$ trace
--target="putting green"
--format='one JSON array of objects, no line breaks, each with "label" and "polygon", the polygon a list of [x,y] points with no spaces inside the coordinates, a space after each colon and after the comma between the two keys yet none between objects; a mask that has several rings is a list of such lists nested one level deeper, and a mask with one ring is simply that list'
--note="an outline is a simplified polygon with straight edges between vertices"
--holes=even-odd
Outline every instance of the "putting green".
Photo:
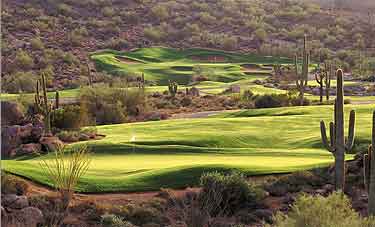
[{"label": "putting green", "polygon": [[[113,125],[99,126],[98,131],[108,136],[101,140],[88,142],[92,150],[92,163],[89,171],[79,183],[79,192],[137,191],[156,190],[162,187],[171,187],[176,188],[197,185],[200,176],[203,172],[215,170],[227,171],[233,169],[239,170],[249,175],[290,172],[326,165],[332,162],[332,155],[322,147],[320,139],[319,124],[320,119],[332,120],[332,106],[315,106],[313,107],[298,107],[252,110],[221,114],[213,117],[200,119],[187,119]],[[2,161],[2,167],[7,171],[21,175],[41,183],[49,184],[42,172],[39,165],[41,159],[49,159],[51,154],[34,158]],[[375,109],[375,105],[347,105],[345,110],[355,109],[357,113],[356,134],[356,142],[370,143],[371,112]]]}]

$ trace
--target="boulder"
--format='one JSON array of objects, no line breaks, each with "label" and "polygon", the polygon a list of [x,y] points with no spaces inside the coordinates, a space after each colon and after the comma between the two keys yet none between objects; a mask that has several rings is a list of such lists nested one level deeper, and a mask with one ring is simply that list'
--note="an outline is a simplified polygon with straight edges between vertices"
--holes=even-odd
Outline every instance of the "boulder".
[{"label": "boulder", "polygon": [[5,220],[2,220],[2,226],[15,227],[36,227],[43,223],[44,222],[42,213],[38,208],[32,207],[27,207],[20,210],[14,210],[10,213],[7,213],[6,216]]},{"label": "boulder", "polygon": [[19,155],[35,154],[40,152],[42,148],[41,145],[42,144],[34,143],[29,143],[27,144],[22,144],[17,150],[16,154]]},{"label": "boulder", "polygon": [[24,114],[21,107],[16,103],[15,102],[5,101],[1,101],[1,124],[2,126],[9,125],[16,125],[21,124],[24,118]]},{"label": "boulder", "polygon": [[31,124],[26,124],[28,125],[20,126],[21,125],[6,126],[1,129],[1,137],[2,141],[1,146],[1,154],[5,157],[10,157],[15,154],[15,149],[18,147],[26,140],[31,136],[32,132],[33,125]]},{"label": "boulder", "polygon": [[3,195],[2,198],[2,205],[3,205],[8,208],[17,209],[21,209],[26,207],[30,205],[29,204],[28,200],[26,196],[18,196],[14,194],[9,194],[7,195]]},{"label": "boulder", "polygon": [[64,144],[58,137],[52,136],[44,136],[40,138],[39,142],[42,146],[42,150],[44,150],[48,152],[57,150],[58,149],[63,147],[64,145]]}]

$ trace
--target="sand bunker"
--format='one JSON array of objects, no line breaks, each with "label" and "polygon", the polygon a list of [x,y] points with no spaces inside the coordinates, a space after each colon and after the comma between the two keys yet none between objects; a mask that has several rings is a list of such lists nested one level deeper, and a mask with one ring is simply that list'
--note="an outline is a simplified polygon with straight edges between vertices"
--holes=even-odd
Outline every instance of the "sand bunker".
[{"label": "sand bunker", "polygon": [[129,57],[120,56],[116,56],[116,59],[123,63],[128,64],[142,64],[144,63],[133,59],[127,58]]}]

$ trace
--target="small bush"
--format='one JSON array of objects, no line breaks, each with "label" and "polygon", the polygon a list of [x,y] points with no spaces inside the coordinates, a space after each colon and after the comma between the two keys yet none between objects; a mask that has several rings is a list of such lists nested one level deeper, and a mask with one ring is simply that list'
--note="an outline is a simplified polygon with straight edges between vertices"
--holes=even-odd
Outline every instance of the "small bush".
[{"label": "small bush", "polygon": [[101,223],[103,227],[135,227],[132,223],[122,220],[123,219],[115,215],[111,214],[106,214],[102,216],[102,218]]},{"label": "small bush", "polygon": [[6,173],[2,171],[1,174],[1,193],[7,194],[11,194],[24,195],[28,190],[28,184],[23,180],[17,177]]},{"label": "small bush", "polygon": [[134,206],[129,209],[129,211],[130,211],[125,218],[136,225],[140,226],[144,226],[145,224],[152,223],[158,224],[162,226],[167,226],[162,224],[168,224],[168,221],[162,212],[155,208],[146,206]]},{"label": "small bush", "polygon": [[56,110],[52,113],[52,126],[61,129],[78,129],[82,126],[81,115],[81,110],[80,106],[76,105],[68,105]]},{"label": "small bush", "polygon": [[104,87],[90,88],[82,89],[80,98],[81,100],[81,109],[85,109],[90,119],[96,119],[96,124],[103,124],[122,123],[126,121],[128,115],[133,116],[137,116],[145,111],[146,105],[146,97],[142,90],[130,90],[119,88],[111,88],[102,86]]},{"label": "small bush", "polygon": [[292,193],[310,189],[321,186],[325,183],[323,179],[319,177],[308,171],[301,171],[303,172],[298,172],[282,177],[276,181],[273,182],[265,186],[265,189],[272,195],[278,196],[282,196],[288,193],[288,192]]},{"label": "small bush", "polygon": [[184,97],[181,101],[181,105],[184,107],[190,106],[192,102],[192,99],[189,97]]},{"label": "small bush", "polygon": [[202,191],[200,195],[200,200],[203,206],[207,208],[211,216],[230,215],[243,208],[247,208],[256,205],[258,201],[257,192],[252,186],[248,184],[244,175],[235,172],[227,175],[216,172],[211,173],[207,173],[203,175],[200,180],[201,181]]},{"label": "small bush", "polygon": [[26,51],[20,50],[18,52],[17,50],[15,61],[16,66],[24,70],[30,70],[34,66],[34,62],[32,58]]},{"label": "small bush", "polygon": [[371,218],[369,219],[360,217],[351,207],[350,201],[344,194],[337,192],[332,194],[328,197],[303,195],[298,198],[291,211],[286,215],[278,213],[275,218],[275,227],[304,227],[308,226],[351,227],[369,227],[375,225],[375,218]]},{"label": "small bush", "polygon": [[44,49],[44,45],[40,38],[38,37],[36,38],[35,38],[30,41],[31,47],[35,50],[42,50]]},{"label": "small bush", "polygon": [[57,132],[57,136],[61,141],[66,142],[75,142],[79,141],[80,135],[78,131],[62,131],[58,133]]},{"label": "small bush", "polygon": [[267,95],[257,96],[255,99],[255,107],[258,108],[273,108],[278,107],[287,106],[289,105],[289,101],[288,96],[283,94],[284,95],[270,94],[272,95],[265,94]]},{"label": "small bush", "polygon": [[19,71],[15,73],[3,78],[3,89],[6,91],[10,93],[21,93],[25,92],[27,93],[34,92],[35,90],[36,83],[37,79],[35,75],[31,72],[25,72]]}]

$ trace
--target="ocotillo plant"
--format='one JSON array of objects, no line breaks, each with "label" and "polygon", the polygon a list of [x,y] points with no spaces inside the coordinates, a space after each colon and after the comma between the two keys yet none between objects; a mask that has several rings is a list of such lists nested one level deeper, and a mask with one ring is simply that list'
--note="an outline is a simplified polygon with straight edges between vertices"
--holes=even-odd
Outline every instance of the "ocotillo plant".
[{"label": "ocotillo plant", "polygon": [[334,76],[334,71],[333,67],[331,63],[325,62],[324,72],[325,76],[325,80],[324,82],[325,84],[326,100],[329,101],[330,93],[331,84],[331,80]]},{"label": "ocotillo plant", "polygon": [[170,95],[174,97],[176,95],[178,88],[178,84],[175,82],[173,82],[169,80],[169,86],[168,84],[169,93],[172,94]]},{"label": "ocotillo plant", "polygon": [[368,200],[368,214],[374,216],[375,214],[375,110],[373,113],[372,138],[372,144],[369,146],[368,153],[364,155],[364,182],[369,195]]},{"label": "ocotillo plant", "polygon": [[318,65],[315,75],[316,82],[319,84],[319,88],[320,102],[321,104],[323,101],[323,96],[324,82],[325,76],[324,71],[323,73]]},{"label": "ocotillo plant", "polygon": [[330,122],[330,142],[328,139],[326,133],[326,129],[325,122],[322,120],[320,124],[322,141],[327,150],[331,152],[334,156],[335,160],[335,184],[336,190],[343,190],[345,185],[345,152],[351,150],[354,144],[354,138],[355,116],[355,112],[353,109],[350,113],[349,126],[349,133],[346,141],[345,142],[344,129],[344,103],[343,80],[343,73],[340,68],[337,72],[337,96],[335,101],[334,110],[334,122]]},{"label": "ocotillo plant", "polygon": [[[38,112],[42,114],[44,118],[44,133],[47,135],[51,135],[51,114],[54,108],[53,107],[52,103],[48,101],[47,93],[45,76],[43,73],[41,76],[41,80],[37,81],[35,98],[34,103],[35,101],[35,106]],[[55,107],[58,108],[59,104],[59,94],[57,91],[56,94]],[[42,88],[42,95],[40,95],[40,85]]]},{"label": "ocotillo plant", "polygon": [[308,74],[309,68],[308,70],[310,58],[307,48],[307,38],[305,34],[304,38],[304,42],[302,56],[302,69],[300,72],[299,68],[298,59],[298,55],[295,56],[295,66],[296,84],[297,88],[299,91],[300,105],[302,106],[304,102],[304,91],[308,84]]}]

